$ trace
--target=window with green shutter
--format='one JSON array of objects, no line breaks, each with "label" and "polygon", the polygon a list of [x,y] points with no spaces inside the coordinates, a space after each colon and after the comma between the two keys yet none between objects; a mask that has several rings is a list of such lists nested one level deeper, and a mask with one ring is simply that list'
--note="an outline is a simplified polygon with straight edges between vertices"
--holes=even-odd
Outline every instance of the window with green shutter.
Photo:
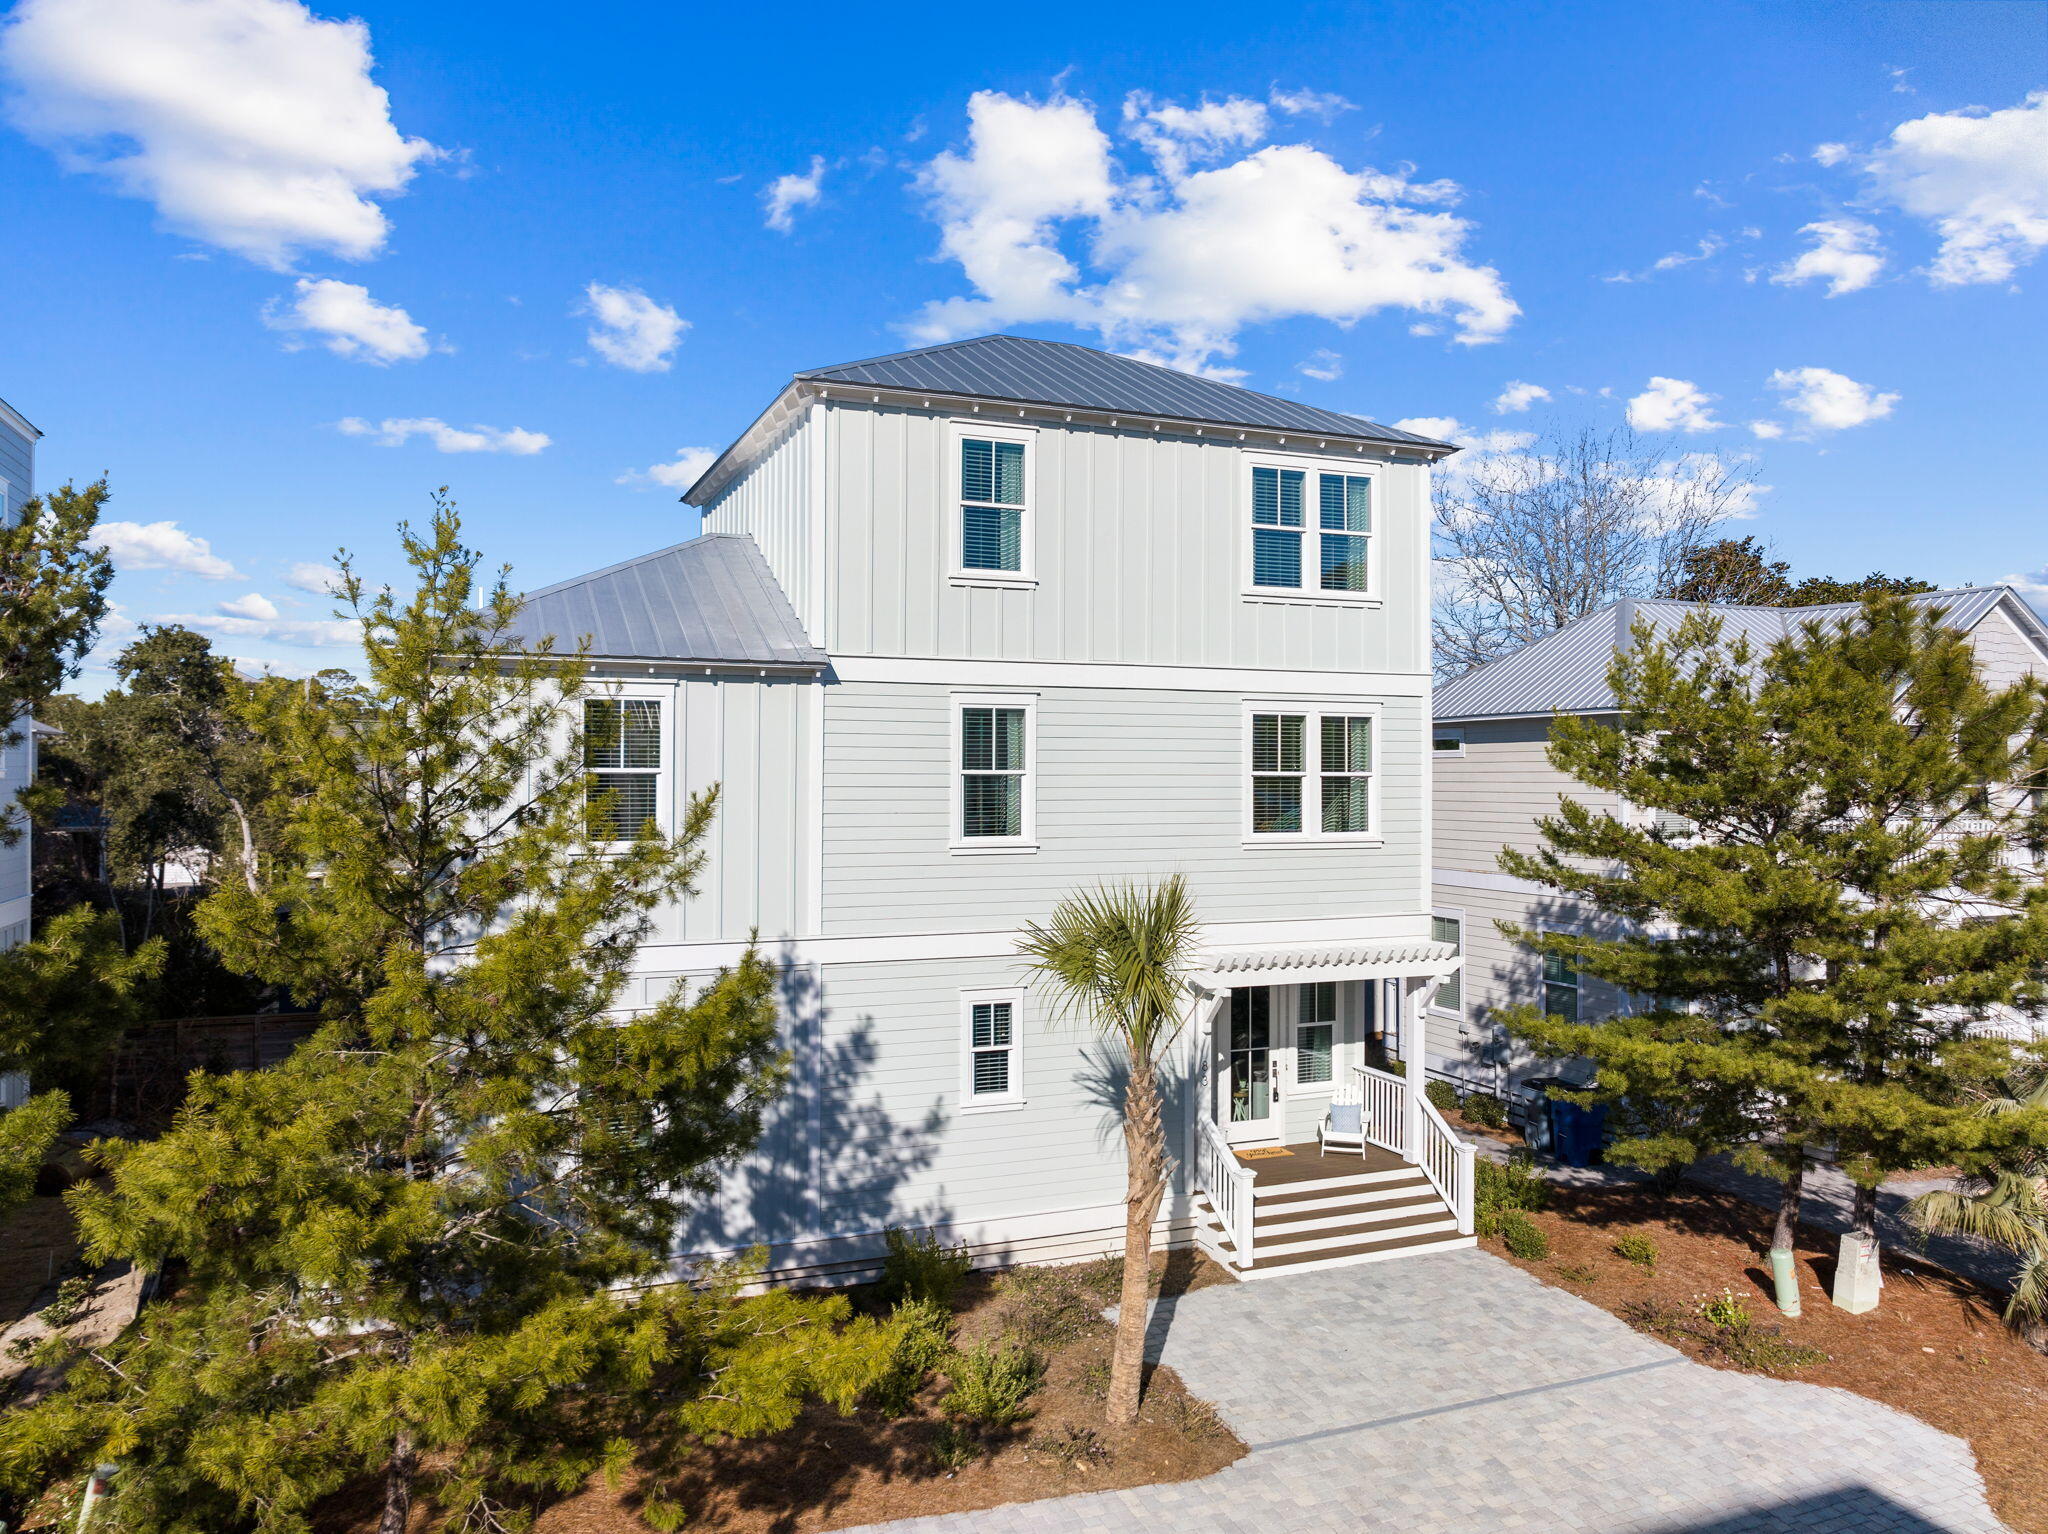
[{"label": "window with green shutter", "polygon": [[1019,1026],[1022,992],[979,992],[963,993],[964,1054],[961,1096],[964,1106],[987,1106],[1000,1102],[1017,1102],[1022,1094]]},{"label": "window with green shutter", "polygon": [[594,835],[600,840],[627,841],[636,838],[650,821],[658,823],[663,746],[659,699],[586,699],[584,703],[583,761],[589,772],[586,788]]},{"label": "window with green shutter", "polygon": [[[1434,994],[1431,1004],[1435,1009],[1462,1015],[1462,995],[1461,972],[1454,972],[1441,983]],[[1435,942],[1448,944],[1458,953],[1462,954],[1462,917],[1432,914],[1431,922],[1432,938]]]},{"label": "window with green shutter", "polygon": [[1021,573],[1023,569],[1023,522],[1027,512],[1027,443],[999,438],[963,437],[960,441],[961,566],[964,570]]}]

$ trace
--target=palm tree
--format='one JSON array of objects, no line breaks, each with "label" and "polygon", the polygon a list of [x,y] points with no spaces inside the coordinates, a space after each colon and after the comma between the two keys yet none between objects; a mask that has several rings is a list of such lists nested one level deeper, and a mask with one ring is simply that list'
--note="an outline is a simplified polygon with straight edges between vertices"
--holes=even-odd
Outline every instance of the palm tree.
[{"label": "palm tree", "polygon": [[1065,1015],[1081,1018],[1123,1050],[1129,1067],[1121,1113],[1127,1164],[1126,1229],[1120,1305],[1107,1402],[1110,1423],[1135,1423],[1139,1410],[1150,1281],[1151,1233],[1166,1186],[1166,1146],[1157,1074],[1157,1064],[1181,1028],[1186,981],[1199,937],[1193,901],[1185,879],[1177,873],[1150,887],[1133,884],[1101,887],[1063,899],[1045,924],[1028,923],[1018,944],[1034,971],[1052,981]]},{"label": "palm tree", "polygon": [[[1935,1190],[1919,1196],[1908,1206],[1908,1215],[1927,1232],[1975,1236],[2014,1252],[2022,1260],[2003,1319],[2034,1347],[2048,1351],[2048,1151],[2028,1146],[1988,1173],[1968,1180],[1961,1190]],[[1977,1093],[1985,1113],[2011,1113],[2048,1107],[2048,1066],[2030,1062]]]}]

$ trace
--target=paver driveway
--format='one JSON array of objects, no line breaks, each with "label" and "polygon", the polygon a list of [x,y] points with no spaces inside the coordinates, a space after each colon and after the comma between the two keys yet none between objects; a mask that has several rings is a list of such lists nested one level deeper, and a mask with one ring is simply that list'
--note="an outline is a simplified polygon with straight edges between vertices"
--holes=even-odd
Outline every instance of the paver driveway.
[{"label": "paver driveway", "polygon": [[1153,1320],[1160,1356],[1221,1411],[1252,1451],[1224,1472],[1199,1481],[1078,1496],[886,1525],[895,1534],[1123,1534],[1127,1531],[1228,1531],[1232,1534],[1490,1534],[1494,1531],[1691,1534],[2010,1534],[1989,1510],[1967,1445],[1912,1418],[1847,1392],[1709,1369],[1482,1251],[1468,1251],[1200,1290]]}]

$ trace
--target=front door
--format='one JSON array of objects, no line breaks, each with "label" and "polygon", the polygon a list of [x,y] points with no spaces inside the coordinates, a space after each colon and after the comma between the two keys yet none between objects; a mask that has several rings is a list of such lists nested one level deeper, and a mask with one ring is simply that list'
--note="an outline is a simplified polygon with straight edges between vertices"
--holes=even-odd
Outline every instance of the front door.
[{"label": "front door", "polygon": [[1230,1144],[1273,1143],[1281,1137],[1280,1107],[1274,1063],[1275,1023],[1275,990],[1268,987],[1235,988],[1219,1020],[1217,1041],[1217,1118]]}]

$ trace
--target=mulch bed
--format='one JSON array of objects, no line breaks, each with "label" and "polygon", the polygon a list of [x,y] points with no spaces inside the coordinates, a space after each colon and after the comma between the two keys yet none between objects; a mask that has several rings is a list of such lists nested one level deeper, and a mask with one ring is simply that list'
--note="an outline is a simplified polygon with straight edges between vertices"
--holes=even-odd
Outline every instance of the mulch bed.
[{"label": "mulch bed", "polygon": [[[648,1438],[637,1444],[639,1468],[616,1488],[599,1479],[540,1514],[534,1534],[647,1534],[638,1510],[651,1486],[689,1509],[688,1529],[726,1534],[805,1534],[863,1524],[1207,1476],[1242,1456],[1246,1448],[1205,1403],[1190,1395],[1170,1368],[1151,1371],[1139,1424],[1114,1430],[1103,1419],[1112,1330],[1099,1311],[1114,1300],[1120,1263],[1113,1261],[1030,1272],[1054,1277],[1052,1284],[1015,1283],[1003,1274],[971,1274],[956,1299],[957,1341],[966,1344],[1021,1332],[1047,1364],[1027,1422],[986,1435],[981,1457],[951,1469],[933,1452],[945,1420],[936,1408],[943,1385],[928,1388],[909,1417],[894,1420],[866,1411],[846,1419],[827,1407],[813,1407],[784,1435],[710,1448]],[[1233,1279],[1194,1251],[1154,1257],[1155,1288],[1176,1295]],[[334,1503],[321,1525],[335,1534],[366,1534],[376,1523],[374,1487]],[[412,1529],[432,1528],[430,1514],[419,1508]]]},{"label": "mulch bed", "polygon": [[[1879,1309],[1859,1317],[1837,1309],[1828,1301],[1839,1237],[1803,1227],[1798,1241],[1803,1317],[1784,1319],[1774,1306],[1768,1266],[1770,1215],[1731,1196],[1691,1187],[1667,1194],[1639,1187],[1593,1189],[1554,1188],[1550,1209],[1530,1216],[1551,1241],[1551,1256],[1535,1262],[1517,1260],[1491,1237],[1481,1244],[1542,1280],[1640,1325],[1645,1301],[1661,1302],[1668,1315],[1696,1315],[1700,1303],[1732,1289],[1761,1326],[1777,1326],[1784,1342],[1821,1350],[1828,1356],[1780,1376],[1846,1389],[1908,1413],[1971,1443],[1996,1513],[2020,1534],[2048,1534],[2048,1358],[2014,1336],[1999,1319],[2004,1297],[1900,1253],[1884,1253],[1885,1284]],[[1615,1240],[1632,1231],[1648,1237],[1656,1246],[1655,1270],[1647,1271],[1613,1252]],[[1699,1335],[1657,1333],[1705,1365],[1732,1367],[1724,1354]]]}]

